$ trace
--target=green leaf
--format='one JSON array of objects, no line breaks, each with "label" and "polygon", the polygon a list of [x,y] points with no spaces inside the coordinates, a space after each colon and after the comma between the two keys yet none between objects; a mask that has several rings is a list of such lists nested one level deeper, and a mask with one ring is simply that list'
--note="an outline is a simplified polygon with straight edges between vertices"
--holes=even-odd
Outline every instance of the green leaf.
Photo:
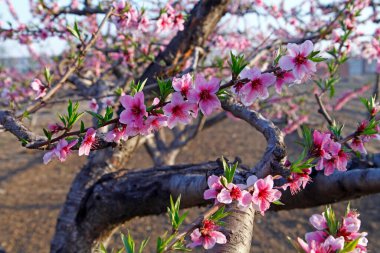
[{"label": "green leaf", "polygon": [[74,26],[73,28],[69,26],[66,27],[69,32],[75,37],[80,40],[81,39],[80,34],[80,32],[78,26],[77,21],[74,22]]},{"label": "green leaf", "polygon": [[192,250],[186,247],[183,241],[177,241],[173,246],[173,250],[178,251],[185,251],[189,252],[192,251]]},{"label": "green leaf", "polygon": [[237,161],[234,165],[230,166],[222,156],[222,162],[224,171],[224,175],[227,181],[227,183],[232,183],[235,173],[236,170],[238,165],[238,163]]},{"label": "green leaf", "polygon": [[225,207],[223,206],[211,216],[210,219],[214,221],[218,221],[226,217],[230,214],[229,212],[225,212]]},{"label": "green leaf", "polygon": [[85,132],[85,126],[83,121],[81,120],[80,132],[83,133]]},{"label": "green leaf", "polygon": [[46,81],[50,86],[52,81],[52,76],[49,68],[47,67],[45,67],[44,70],[44,76]]},{"label": "green leaf", "polygon": [[345,125],[337,125],[335,121],[334,120],[332,125],[328,127],[329,129],[334,135],[336,137],[339,139],[341,136],[342,130],[344,126]]},{"label": "green leaf", "polygon": [[146,78],[143,82],[139,81],[138,80],[137,85],[133,79],[131,83],[131,85],[130,83],[131,89],[131,95],[133,96],[138,92],[142,91],[147,81],[147,80]]},{"label": "green leaf", "polygon": [[147,245],[149,240],[149,238],[145,239],[144,239],[141,244],[138,252],[141,253],[142,253],[144,249]]},{"label": "green leaf", "polygon": [[24,146],[29,143],[29,141],[23,138],[19,138],[19,139],[21,142],[23,146]]},{"label": "green leaf", "polygon": [[329,94],[330,98],[334,97],[335,93],[335,85],[331,85],[329,89],[330,93]]},{"label": "green leaf", "polygon": [[338,222],[336,219],[335,213],[334,212],[331,207],[332,206],[326,206],[326,208],[324,214],[330,234],[334,236],[336,235],[338,227]]},{"label": "green leaf", "polygon": [[121,234],[121,238],[125,249],[126,253],[135,253],[135,243],[132,237],[129,232],[128,230],[128,236],[126,236],[123,234]]},{"label": "green leaf", "polygon": [[326,60],[326,58],[320,57],[314,57],[309,59],[312,61],[315,62],[322,62]]},{"label": "green leaf", "polygon": [[174,202],[172,197],[170,194],[170,207],[167,208],[167,212],[173,229],[175,231],[177,231],[179,227],[180,227],[187,216],[188,214],[188,212],[183,213],[185,214],[180,215],[179,213],[181,196],[180,194],[175,202]]},{"label": "green leaf", "polygon": [[43,127],[43,131],[48,140],[50,141],[52,137],[52,133],[46,129],[44,128]]},{"label": "green leaf", "polygon": [[113,115],[113,108],[108,106],[107,106],[104,118],[104,121],[108,121],[112,119]]},{"label": "green leaf", "polygon": [[86,111],[86,112],[95,118],[97,118],[100,122],[104,122],[104,120],[103,116],[97,113],[90,111]]},{"label": "green leaf", "polygon": [[313,142],[311,130],[307,125],[302,125],[301,128],[302,132],[303,140],[304,147],[308,149],[308,150],[312,148]]},{"label": "green leaf", "polygon": [[274,203],[272,204],[279,205],[285,205],[285,204],[278,200],[275,201],[271,203]]},{"label": "green leaf", "polygon": [[100,253],[107,253],[107,251],[105,247],[102,243],[100,243],[99,250]]},{"label": "green leaf", "polygon": [[308,56],[307,58],[310,59],[319,54],[321,52],[319,51],[312,51]]},{"label": "green leaf", "polygon": [[344,248],[341,250],[337,252],[341,253],[348,253],[353,251],[356,247],[360,239],[360,237],[358,237],[358,238],[345,244]]},{"label": "green leaf", "polygon": [[67,123],[66,122],[65,117],[59,114],[58,116],[61,121],[65,127],[67,127]]},{"label": "green leaf", "polygon": [[232,73],[233,79],[236,79],[239,75],[242,70],[248,65],[248,62],[245,61],[244,56],[245,55],[239,55],[237,56],[232,53],[232,50],[230,53],[230,57],[231,59],[229,63],[228,63],[231,69]]}]

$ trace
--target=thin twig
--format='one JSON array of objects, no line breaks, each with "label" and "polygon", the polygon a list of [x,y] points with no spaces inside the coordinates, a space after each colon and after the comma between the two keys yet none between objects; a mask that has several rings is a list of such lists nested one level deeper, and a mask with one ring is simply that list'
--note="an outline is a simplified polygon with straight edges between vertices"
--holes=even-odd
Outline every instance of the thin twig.
[{"label": "thin twig", "polygon": [[107,13],[106,15],[99,26],[98,29],[91,39],[81,52],[78,55],[62,77],[53,88],[52,87],[49,91],[41,100],[34,104],[30,106],[22,113],[18,115],[17,116],[18,119],[22,118],[25,112],[29,114],[36,112],[38,110],[43,107],[50,98],[53,97],[64,84],[67,80],[77,69],[80,65],[80,58],[81,60],[85,56],[88,51],[95,43],[97,39],[101,32],[101,30],[104,25],[113,12],[113,8],[111,8]]}]

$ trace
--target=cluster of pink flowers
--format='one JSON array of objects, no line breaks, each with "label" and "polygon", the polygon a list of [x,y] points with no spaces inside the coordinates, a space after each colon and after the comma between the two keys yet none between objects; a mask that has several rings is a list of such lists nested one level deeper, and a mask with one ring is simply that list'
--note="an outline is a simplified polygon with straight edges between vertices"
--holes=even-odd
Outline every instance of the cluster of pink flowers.
[{"label": "cluster of pink flowers", "polygon": [[193,248],[199,246],[203,246],[205,250],[213,248],[216,244],[224,244],[228,241],[227,240],[225,235],[219,231],[217,231],[218,227],[213,220],[205,219],[202,223],[201,227],[194,230],[190,235],[192,243],[189,244],[188,247]]},{"label": "cluster of pink flowers", "polygon": [[[111,134],[107,134],[107,140],[112,141],[117,141],[121,139],[126,139],[130,136],[139,135],[137,134],[145,135],[149,134],[165,126],[172,128],[179,124],[188,124],[193,117],[197,117],[199,109],[205,116],[209,116],[216,110],[221,108],[221,104],[216,94],[219,89],[219,79],[213,78],[208,82],[202,75],[197,75],[194,82],[190,74],[186,74],[180,78],[174,78],[172,84],[175,91],[172,95],[170,102],[161,101],[157,98],[155,98],[152,105],[153,109],[148,112],[144,100],[144,94],[142,91],[138,92],[133,96],[125,95],[119,99],[124,109],[120,115],[119,124],[115,129],[111,131]],[[162,108],[162,111],[157,109]]]},{"label": "cluster of pink flowers", "polygon": [[174,9],[171,5],[167,4],[164,10],[161,14],[159,18],[156,23],[157,29],[157,33],[159,33],[171,30],[175,30],[182,31],[184,28],[184,21],[185,23],[184,17],[181,12]]},{"label": "cluster of pink flowers", "polygon": [[[209,188],[204,193],[204,199],[215,199],[215,203],[220,203],[229,204],[233,201],[237,201],[239,208],[244,209],[248,208],[252,206],[255,210],[259,211],[263,215],[269,208],[271,203],[280,199],[282,193],[278,190],[273,188],[274,184],[273,177],[270,175],[262,179],[257,179],[255,175],[248,177],[246,185],[236,185],[232,183],[226,184],[228,185],[223,185],[223,177],[219,176],[211,175],[208,179],[208,184]],[[253,186],[253,190],[250,191],[244,190],[252,186]]]},{"label": "cluster of pink flowers", "polygon": [[150,22],[146,15],[141,14],[139,15],[138,11],[131,6],[131,5],[126,3],[125,0],[118,0],[113,3],[113,5],[115,9],[116,15],[112,16],[112,20],[116,25],[118,29],[130,28],[137,29],[143,32],[147,32],[150,24]]},{"label": "cluster of pink flowers", "polygon": [[[224,176],[219,176],[211,175],[208,179],[208,184],[209,188],[204,193],[204,199],[215,199],[215,203],[231,204],[233,201],[237,201],[239,208],[243,210],[252,207],[257,211],[264,215],[265,211],[269,209],[271,203],[279,200],[281,196],[281,192],[278,190],[273,188],[273,177],[270,175],[262,179],[257,179],[257,177],[253,175],[248,178],[246,185],[240,184],[236,185],[232,183],[226,183],[227,181]],[[206,249],[210,249],[217,243],[222,244],[226,243],[226,238],[224,234],[216,230],[217,228],[214,221],[208,219],[203,221],[202,226],[194,230],[191,234],[192,243],[187,246],[194,247],[202,245]]]},{"label": "cluster of pink flowers", "polygon": [[320,170],[324,169],[324,173],[326,176],[331,175],[334,171],[336,169],[340,171],[346,171],[348,156],[344,151],[341,146],[341,144],[333,140],[331,133],[322,133],[314,129],[313,136],[313,146],[311,152],[312,156],[319,159],[316,166],[316,170]]},{"label": "cluster of pink flowers", "polygon": [[[74,141],[69,142],[65,139],[61,139],[55,147],[44,155],[43,158],[44,164],[48,163],[54,158],[56,158],[63,163],[71,152],[71,148],[73,148],[79,141],[78,139],[72,140]],[[96,130],[92,128],[89,128],[86,133],[82,141],[78,152],[80,156],[85,155],[89,155],[90,150],[96,142],[95,136],[96,134]],[[52,133],[56,133],[64,129],[64,128],[57,124],[53,124],[48,126]]]},{"label": "cluster of pink flowers", "polygon": [[281,93],[284,84],[292,84],[308,78],[316,71],[316,63],[309,59],[308,58],[313,51],[313,43],[307,40],[300,45],[289,43],[287,46],[289,55],[282,56],[279,61],[279,66],[275,68],[274,73],[262,73],[258,68],[244,69],[240,74],[241,79],[248,79],[249,81],[245,83],[239,83],[234,86],[232,90],[239,98],[245,106],[250,106],[258,99],[264,100],[269,97],[268,87],[274,84],[277,93]]},{"label": "cluster of pink flowers", "polygon": [[368,241],[366,237],[368,233],[364,232],[359,233],[361,222],[358,218],[359,214],[353,210],[349,210],[343,219],[336,231],[330,231],[325,214],[326,213],[319,214],[315,214],[310,218],[310,222],[317,231],[307,233],[305,236],[305,241],[300,238],[297,239],[298,243],[303,251],[307,253],[323,252],[324,253],[335,253],[344,248],[347,244],[357,240],[357,243],[354,249],[349,252],[362,253],[367,252],[367,245]]}]

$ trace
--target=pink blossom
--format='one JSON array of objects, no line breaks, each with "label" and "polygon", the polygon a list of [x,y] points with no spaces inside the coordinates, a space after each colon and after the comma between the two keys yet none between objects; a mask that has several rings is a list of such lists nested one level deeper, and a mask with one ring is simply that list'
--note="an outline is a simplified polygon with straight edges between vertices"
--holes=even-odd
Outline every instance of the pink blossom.
[{"label": "pink blossom", "polygon": [[287,183],[280,187],[285,190],[289,187],[291,194],[294,195],[299,192],[303,187],[303,190],[310,181],[311,183],[311,179],[309,175],[310,175],[312,171],[311,168],[306,168],[308,169],[303,169],[303,173],[291,173],[291,174],[287,179]]},{"label": "pink blossom", "polygon": [[182,14],[180,13],[178,14],[174,17],[173,23],[173,27],[180,31],[184,30],[184,23],[185,21]]},{"label": "pink blossom", "polygon": [[126,5],[125,0],[118,0],[113,2],[113,7],[115,8],[116,12],[120,13],[121,12],[125,9]]},{"label": "pink blossom", "polygon": [[71,3],[71,8],[74,9],[78,9],[79,5],[79,4],[78,0],[72,0]]},{"label": "pink blossom", "polygon": [[356,211],[350,210],[344,218],[341,226],[338,231],[337,235],[342,236],[348,241],[357,239],[357,238],[362,236],[362,235],[359,231],[361,225],[361,221],[358,217],[359,215]]},{"label": "pink blossom", "polygon": [[340,171],[346,171],[347,169],[348,158],[348,154],[342,149],[340,149],[338,153],[336,165],[336,168]]},{"label": "pink blossom", "polygon": [[93,98],[89,103],[89,107],[91,111],[96,112],[98,111],[99,107],[99,106],[95,98]]},{"label": "pink blossom", "polygon": [[112,98],[110,97],[104,97],[106,98],[102,99],[102,103],[107,107],[113,107],[113,105],[114,103]]},{"label": "pink blossom", "polygon": [[306,242],[299,238],[297,240],[302,249],[307,253],[331,253],[343,249],[344,245],[344,238],[342,237],[335,238],[331,235],[327,236],[326,232],[320,231],[315,231],[317,232],[307,233],[306,240],[308,242]]},{"label": "pink blossom", "polygon": [[188,124],[191,120],[190,110],[194,109],[194,105],[184,100],[182,96],[179,92],[175,92],[172,96],[171,102],[163,107],[164,114],[168,117],[168,126],[171,130],[177,123]]},{"label": "pink blossom", "polygon": [[274,83],[276,79],[274,75],[270,73],[261,74],[260,70],[256,68],[250,69],[244,69],[239,76],[243,79],[247,79],[251,80],[249,82],[243,85],[239,91],[242,103],[246,106],[250,106],[257,98],[262,99],[266,99],[269,95],[268,91],[268,87]]},{"label": "pink blossom", "polygon": [[194,91],[193,89],[189,94],[189,101],[195,103],[199,104],[200,109],[205,116],[211,115],[214,110],[221,108],[221,104],[216,94],[219,89],[220,80],[216,78],[212,78],[209,82],[204,77],[200,75],[196,76]]},{"label": "pink blossom", "polygon": [[175,91],[179,92],[186,98],[188,97],[190,90],[194,89],[193,88],[193,83],[192,76],[188,73],[179,78],[173,78],[172,85]]},{"label": "pink blossom", "polygon": [[276,92],[281,95],[282,87],[285,84],[290,84],[294,82],[295,80],[295,78],[292,72],[285,71],[280,69],[274,73],[276,77],[275,88]]},{"label": "pink blossom", "polygon": [[48,131],[49,131],[54,134],[54,133],[58,133],[60,131],[64,129],[65,128],[61,125],[57,123],[53,123],[55,124],[48,124],[48,128],[47,126]]},{"label": "pink blossom", "polygon": [[141,126],[145,115],[146,116],[147,116],[146,107],[144,103],[144,93],[141,91],[136,93],[133,97],[129,95],[125,95],[120,98],[120,101],[124,108],[125,108],[120,115],[120,120],[119,118],[120,123],[132,125],[130,124],[134,124],[134,126]]},{"label": "pink blossom", "polygon": [[329,142],[328,151],[331,157],[328,159],[324,159],[323,163],[324,169],[324,174],[327,176],[331,175],[337,167],[338,159],[338,155],[340,151],[341,147],[340,143],[337,143],[333,141],[331,141]]},{"label": "pink blossom", "polygon": [[34,79],[32,83],[30,85],[33,90],[37,93],[37,95],[35,99],[36,100],[45,96],[46,94],[46,88],[39,79]]},{"label": "pink blossom", "polygon": [[157,33],[163,32],[169,29],[173,26],[173,20],[167,15],[169,14],[163,13],[157,21],[156,23],[157,27]]},{"label": "pink blossom", "polygon": [[316,71],[316,64],[307,58],[313,50],[313,43],[308,40],[300,45],[289,43],[287,47],[289,55],[281,57],[279,61],[279,65],[282,69],[287,70],[293,70],[294,76],[298,79],[302,79],[306,76]]},{"label": "pink blossom", "polygon": [[71,148],[77,144],[78,142],[78,140],[77,139],[69,143],[64,139],[61,139],[58,143],[56,147],[52,150],[46,153],[43,158],[44,164],[46,164],[50,162],[52,158],[56,157],[57,158],[62,162],[66,160],[67,156],[71,153]]},{"label": "pink blossom", "polygon": [[67,156],[71,153],[71,148],[77,144],[78,142],[78,140],[77,139],[69,143],[64,139],[61,139],[58,143],[56,149],[56,155],[58,159],[62,162],[66,160]]},{"label": "pink blossom", "polygon": [[79,148],[79,156],[86,155],[88,156],[90,152],[91,148],[95,141],[96,130],[92,128],[89,128],[87,131],[85,136],[83,140],[82,141],[81,145]]},{"label": "pink blossom", "polygon": [[158,115],[152,115],[148,116],[145,122],[146,126],[147,124],[148,130],[149,132],[153,132],[157,131],[162,127],[166,127],[167,125],[167,117],[161,114],[156,114]]},{"label": "pink blossom", "polygon": [[148,30],[150,23],[149,19],[148,19],[145,15],[141,17],[140,20],[139,24],[138,25],[138,29],[143,32],[148,32]]},{"label": "pink blossom", "polygon": [[315,157],[320,158],[316,166],[317,171],[318,170],[322,170],[323,168],[323,160],[325,159],[329,159],[332,157],[331,156],[328,152],[329,147],[329,143],[331,142],[330,134],[328,133],[322,133],[316,130],[314,130],[313,135],[313,148],[312,152]]},{"label": "pink blossom", "polygon": [[223,186],[221,183],[220,179],[222,179],[219,177],[214,175],[210,175],[212,176],[209,176],[207,181],[209,189],[207,189],[204,193],[204,199],[212,199],[217,198],[217,196],[224,187]]},{"label": "pink blossom", "polygon": [[129,136],[143,135],[147,135],[150,133],[149,128],[149,127],[145,122],[141,120],[142,121],[134,121],[128,124],[126,128],[126,135]]},{"label": "pink blossom", "polygon": [[122,128],[116,127],[112,130],[106,134],[106,141],[111,142],[119,142],[121,138],[122,139],[125,140],[127,138],[126,131],[126,126],[124,125],[120,127]]},{"label": "pink blossom", "polygon": [[229,183],[226,188],[223,188],[219,194],[218,193],[217,198],[218,202],[226,204],[230,204],[234,200],[238,201],[238,206],[243,209],[248,207],[250,206],[252,201],[252,197],[250,193],[248,191],[242,190],[236,185]]},{"label": "pink blossom", "polygon": [[328,236],[323,244],[324,248],[327,248],[334,252],[338,250],[339,250],[343,249],[345,240],[344,239],[343,237],[334,238],[331,234],[330,236]]},{"label": "pink blossom", "polygon": [[328,235],[329,234],[325,231],[321,231],[323,230],[319,231],[309,232],[305,234],[305,238],[308,243],[311,243],[309,242],[313,241],[320,243],[323,243],[327,237]]},{"label": "pink blossom", "polygon": [[356,137],[352,139],[350,146],[353,150],[361,153],[362,154],[367,154],[367,152],[364,146],[363,139],[359,137]]},{"label": "pink blossom", "polygon": [[254,187],[254,191],[252,195],[252,202],[261,213],[263,216],[265,211],[269,209],[270,205],[270,203],[279,200],[281,196],[281,192],[277,189],[273,189],[273,177],[269,175],[263,179],[260,179],[255,182]]},{"label": "pink blossom", "polygon": [[204,220],[201,228],[198,228],[193,231],[190,236],[192,241],[192,243],[188,245],[189,247],[193,248],[197,246],[201,246],[202,245],[206,250],[214,247],[216,243],[219,244],[224,244],[228,241],[227,240],[224,234],[220,232],[215,230],[217,227],[213,221],[209,220]]},{"label": "pink blossom", "polygon": [[325,215],[315,214],[310,217],[309,222],[318,230],[323,230],[328,228],[327,226],[327,222],[324,216]]}]

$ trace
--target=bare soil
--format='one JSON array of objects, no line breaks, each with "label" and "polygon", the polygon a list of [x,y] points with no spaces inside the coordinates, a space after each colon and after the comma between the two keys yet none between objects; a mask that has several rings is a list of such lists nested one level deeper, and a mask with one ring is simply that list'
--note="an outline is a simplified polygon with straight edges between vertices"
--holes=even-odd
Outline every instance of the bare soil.
[{"label": "bare soil", "polygon": [[[57,216],[64,201],[72,180],[87,159],[72,155],[66,163],[53,162],[46,166],[42,164],[42,152],[25,150],[14,137],[2,132],[0,140],[0,247],[4,248],[6,252],[19,253],[37,252],[42,253],[49,252],[50,242],[54,232]],[[261,135],[243,122],[228,119],[213,128],[204,131],[181,153],[177,159],[179,163],[194,163],[209,160],[214,160],[223,155],[232,159],[237,155],[243,160],[244,164],[253,165],[260,157],[266,145],[265,141]],[[252,252],[276,253],[287,252],[295,252],[287,241],[287,236],[292,238],[301,237],[308,231],[313,230],[307,219],[314,213],[319,213],[323,212],[323,207],[309,209],[285,211],[274,213],[267,213],[265,217],[257,216],[255,223]],[[351,206],[358,209],[361,214],[362,222],[362,230],[368,232],[369,246],[370,252],[377,252],[380,247],[380,216],[379,212],[380,195],[378,194],[351,201]],[[152,239],[147,252],[154,252],[155,239],[158,235],[163,234],[168,227],[165,215],[137,218],[121,226],[124,233],[128,228],[134,236],[140,240],[149,235]],[[348,107],[340,113],[340,120],[348,125],[353,125],[352,115],[362,118],[364,114],[357,100],[350,102]],[[127,166],[133,168],[146,168],[152,165],[144,149],[141,148],[131,160]],[[297,151],[295,141],[298,135],[294,134],[287,138],[287,143],[293,156]],[[341,215],[348,202],[343,202],[332,205]],[[117,232],[112,239],[111,246],[117,247],[121,243]],[[193,208],[190,212],[190,217],[187,222],[205,209]],[[373,152],[380,152],[380,147],[378,143],[368,148]],[[47,110],[42,116],[41,122],[45,122],[49,114]]]}]

